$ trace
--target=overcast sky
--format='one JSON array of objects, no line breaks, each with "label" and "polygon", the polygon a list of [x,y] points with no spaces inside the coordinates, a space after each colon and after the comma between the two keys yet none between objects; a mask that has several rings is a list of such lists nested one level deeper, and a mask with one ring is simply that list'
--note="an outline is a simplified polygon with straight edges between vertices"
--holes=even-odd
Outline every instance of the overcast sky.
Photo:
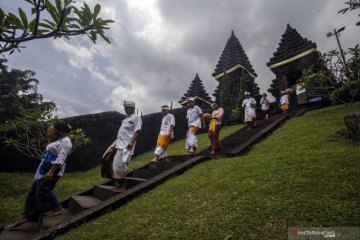
[{"label": "overcast sky", "polygon": [[[335,37],[327,38],[326,33],[336,28],[346,26],[340,37],[343,48],[353,47],[360,40],[360,27],[355,27],[358,12],[343,15],[336,12],[344,7],[343,0],[182,0],[85,0],[92,7],[97,3],[102,4],[101,17],[115,20],[107,34],[112,42],[111,46],[101,39],[95,46],[86,36],[76,36],[69,40],[36,40],[25,43],[26,48],[20,52],[6,57],[10,68],[34,70],[39,81],[39,92],[47,99],[57,103],[59,117],[63,117],[114,110],[123,112],[122,103],[124,99],[136,101],[137,109],[144,114],[158,112],[160,105],[174,103],[174,107],[178,107],[178,101],[187,90],[197,72],[205,86],[210,96],[218,84],[211,75],[233,29],[258,76],[255,80],[263,93],[267,90],[275,76],[266,66],[277,47],[288,23],[303,36],[317,43],[319,51],[326,51],[337,48]],[[0,0],[0,6],[5,12],[29,5],[21,0]]]}]

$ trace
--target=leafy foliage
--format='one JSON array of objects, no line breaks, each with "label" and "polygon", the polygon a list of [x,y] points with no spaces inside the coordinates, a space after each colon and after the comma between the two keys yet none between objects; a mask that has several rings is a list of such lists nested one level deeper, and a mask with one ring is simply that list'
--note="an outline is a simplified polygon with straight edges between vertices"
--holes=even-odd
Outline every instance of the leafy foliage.
[{"label": "leafy foliage", "polygon": [[229,120],[230,120],[229,117],[230,112],[233,107],[231,104],[230,93],[230,79],[226,72],[224,70],[224,76],[221,81],[220,88],[220,94],[219,92],[220,98],[220,103],[224,110],[224,117],[225,124],[228,124]]},{"label": "leafy foliage", "polygon": [[[14,147],[25,155],[36,158],[40,158],[44,150],[48,140],[47,133],[47,127],[54,124],[58,119],[52,116],[52,112],[55,107],[54,102],[44,102],[41,94],[37,93],[37,86],[39,81],[35,77],[35,72],[28,70],[23,71],[15,69],[8,71],[5,59],[0,59],[0,140],[6,144]],[[70,132],[70,137],[73,142],[73,150],[90,142],[90,140],[81,129],[75,129]]]},{"label": "leafy foliage", "polygon": [[12,69],[10,72],[5,64],[7,60],[3,59],[0,59],[0,124],[5,122],[9,120],[13,120],[16,116],[19,117],[25,116],[31,111],[39,109],[40,110],[48,111],[52,110],[55,106],[55,104],[51,102],[44,102],[41,94],[37,93],[37,85],[39,81],[35,77],[35,72],[28,70],[23,71],[16,69]]},{"label": "leafy foliage", "polygon": [[18,8],[18,14],[10,13],[5,13],[0,7],[0,53],[10,51],[10,55],[16,50],[20,51],[21,45],[24,42],[36,39],[51,38],[51,37],[58,38],[64,37],[68,39],[72,35],[86,34],[95,44],[99,36],[109,43],[111,42],[105,35],[105,30],[108,29],[108,24],[115,21],[98,17],[101,9],[100,5],[96,4],[93,10],[84,2],[82,7],[78,8],[75,0],[23,0],[30,4],[31,15],[35,15],[35,17],[29,19],[26,13],[22,8]]},{"label": "leafy foliage", "polygon": [[[302,77],[301,82],[301,86],[310,90],[307,94],[321,95],[324,91],[331,97],[333,101],[345,104],[351,104],[360,98],[360,48],[358,44],[354,48],[350,48],[343,53],[346,59],[346,64],[341,59],[341,53],[337,50],[333,50],[323,54],[320,54],[320,62],[316,65],[311,66]],[[319,70],[319,65],[322,66]]]},{"label": "leafy foliage", "polygon": [[[341,9],[338,13],[346,14],[344,13],[349,12],[360,8],[360,1],[358,0],[351,0],[346,2],[345,1],[345,5],[347,5],[347,7],[343,9]],[[358,26],[360,26],[360,21],[359,21],[355,24]],[[358,15],[359,17],[360,15],[360,14]]]},{"label": "leafy foliage", "polygon": [[[42,155],[49,140],[48,131],[49,127],[53,125],[58,121],[57,117],[53,117],[51,112],[39,110],[34,110],[36,111],[29,112],[27,116],[17,117],[13,120],[9,121],[4,124],[0,125],[0,130],[1,136],[5,144],[10,145],[14,147],[26,156],[41,159]],[[88,138],[82,129],[72,129],[69,134],[70,139],[72,140],[73,146],[72,151],[75,151],[79,147],[91,143],[91,139]]]}]

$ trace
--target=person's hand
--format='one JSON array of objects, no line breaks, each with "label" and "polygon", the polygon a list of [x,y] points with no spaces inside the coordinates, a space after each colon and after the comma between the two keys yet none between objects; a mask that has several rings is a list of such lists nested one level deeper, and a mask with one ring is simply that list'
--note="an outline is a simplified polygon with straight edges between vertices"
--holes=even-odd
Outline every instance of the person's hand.
[{"label": "person's hand", "polygon": [[132,150],[134,146],[134,142],[129,142],[127,148],[128,150]]},{"label": "person's hand", "polygon": [[48,179],[52,179],[54,175],[54,173],[51,169],[46,173],[45,178]]}]

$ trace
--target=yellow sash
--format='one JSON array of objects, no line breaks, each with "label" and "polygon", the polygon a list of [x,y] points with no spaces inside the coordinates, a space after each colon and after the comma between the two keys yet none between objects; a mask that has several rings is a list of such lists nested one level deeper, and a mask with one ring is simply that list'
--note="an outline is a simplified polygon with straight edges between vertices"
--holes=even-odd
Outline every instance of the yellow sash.
[{"label": "yellow sash", "polygon": [[168,147],[170,140],[170,136],[168,135],[163,135],[161,134],[158,136],[157,145],[164,149],[166,149]]},{"label": "yellow sash", "polygon": [[210,132],[214,132],[216,127],[216,119],[212,119],[210,122],[209,129]]},{"label": "yellow sash", "polygon": [[195,135],[196,135],[199,129],[198,127],[194,126],[190,126],[189,131],[191,133]]},{"label": "yellow sash", "polygon": [[287,110],[289,109],[287,108],[289,108],[287,103],[283,103],[282,105],[281,103],[281,110],[284,110],[282,111]]}]

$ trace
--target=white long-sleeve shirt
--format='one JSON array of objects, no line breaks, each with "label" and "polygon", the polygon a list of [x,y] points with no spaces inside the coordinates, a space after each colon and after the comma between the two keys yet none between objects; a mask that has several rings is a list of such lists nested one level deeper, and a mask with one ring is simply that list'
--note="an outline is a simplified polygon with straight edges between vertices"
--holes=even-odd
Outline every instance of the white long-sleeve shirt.
[{"label": "white long-sleeve shirt", "polygon": [[192,108],[190,108],[187,110],[187,114],[186,118],[188,119],[188,126],[195,126],[200,128],[201,126],[201,116],[203,113],[200,107],[196,105]]},{"label": "white long-sleeve shirt", "polygon": [[289,104],[289,100],[288,95],[283,95],[280,99],[280,104],[285,104],[283,103]]},{"label": "white long-sleeve shirt", "polygon": [[[119,129],[116,141],[115,142],[115,148],[120,149],[126,149],[128,145],[136,131],[137,131],[141,130],[142,124],[142,118],[134,113],[125,118],[122,122],[121,126]],[[132,149],[131,154],[133,154],[135,147],[135,143]]]},{"label": "white long-sleeve shirt", "polygon": [[170,128],[171,126],[175,126],[175,119],[173,115],[169,113],[165,116],[163,116],[160,130],[160,134],[164,135],[168,135],[171,134],[173,138],[173,132],[170,132]]},{"label": "white long-sleeve shirt", "polygon": [[[65,169],[66,164],[65,162],[72,148],[72,143],[69,137],[66,136],[58,140],[48,144],[46,148],[46,152],[47,151],[55,155],[56,155],[56,159],[50,163],[54,164],[59,164],[60,166],[60,170],[58,174],[56,175],[61,176],[63,176]],[[38,168],[35,174],[35,180],[42,178],[45,175],[40,174],[40,167],[42,164],[44,160],[42,160],[38,167]]]}]

